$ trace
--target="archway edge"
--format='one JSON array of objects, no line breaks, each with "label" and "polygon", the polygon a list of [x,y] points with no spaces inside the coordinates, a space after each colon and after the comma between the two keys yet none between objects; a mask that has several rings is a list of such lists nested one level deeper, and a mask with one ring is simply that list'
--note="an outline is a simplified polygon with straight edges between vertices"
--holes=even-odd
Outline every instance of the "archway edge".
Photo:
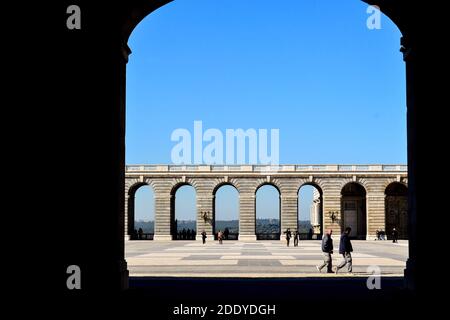
[{"label": "archway edge", "polygon": [[314,188],[319,192],[322,197],[323,195],[323,189],[321,185],[316,182],[311,182],[307,181],[309,182],[305,182],[300,185],[297,190],[297,194],[299,194],[302,188],[305,187],[309,186]]},{"label": "archway edge", "polygon": [[170,190],[170,194],[171,196],[175,196],[179,189],[183,187],[190,187],[194,189],[196,194],[197,194],[197,189],[191,182],[185,181],[180,181],[182,182],[178,182],[173,185]]},{"label": "archway edge", "polygon": [[379,7],[381,12],[387,16],[397,27],[400,31],[403,36],[408,31],[407,28],[412,26],[413,24],[409,22],[409,21],[410,15],[405,15],[405,11],[408,10],[408,6],[412,5],[411,1],[405,0],[398,0],[394,1],[390,0],[359,0],[370,5],[374,5]]},{"label": "archway edge", "polygon": [[153,186],[152,186],[147,182],[143,181],[145,182],[138,181],[140,182],[135,182],[129,186],[127,188],[127,192],[128,196],[134,196],[137,191],[141,188],[147,186],[151,188],[153,192]]},{"label": "archway edge", "polygon": [[226,182],[221,182],[215,185],[213,189],[212,194],[214,196],[216,196],[217,192],[223,187],[228,186],[233,187],[240,195],[240,191],[239,189],[235,184],[235,183],[228,181],[224,181]]},{"label": "archway edge", "polygon": [[[175,0],[154,0],[152,1],[138,0],[126,2],[126,10],[123,10],[123,19],[121,27],[121,32],[125,43],[127,43],[131,34],[137,25],[147,16],[156,10],[174,1]],[[399,0],[395,1],[389,0],[358,0],[371,5],[377,5],[383,13],[392,20],[394,24],[398,27],[401,33],[405,34],[407,26],[413,25],[405,21],[405,17],[402,13],[411,3],[407,4],[407,0]]]},{"label": "archway edge", "polygon": [[260,189],[267,186],[272,187],[275,189],[276,189],[280,196],[282,195],[281,188],[279,185],[272,181],[268,182],[264,181],[266,182],[261,182],[256,186],[255,191],[255,197],[256,195]]},{"label": "archway edge", "polygon": [[359,181],[347,181],[342,184],[340,189],[341,195],[342,197],[342,194],[345,188],[348,186],[353,184],[358,186],[360,187],[364,190],[364,194],[367,195],[368,192],[367,188],[364,184]]},{"label": "archway edge", "polygon": [[122,36],[126,44],[129,38],[129,37],[137,25],[147,16],[156,10],[165,5],[173,1],[174,0],[154,0],[150,1],[146,0],[133,0],[131,1],[123,2],[126,7],[122,12],[124,12],[122,21],[121,30]]}]

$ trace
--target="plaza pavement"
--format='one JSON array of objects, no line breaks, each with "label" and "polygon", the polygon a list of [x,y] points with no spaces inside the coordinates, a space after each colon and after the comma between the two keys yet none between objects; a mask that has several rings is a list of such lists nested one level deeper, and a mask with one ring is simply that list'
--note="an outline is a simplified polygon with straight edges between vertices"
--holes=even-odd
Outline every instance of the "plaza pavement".
[{"label": "plaza pavement", "polygon": [[[142,241],[126,241],[126,258],[131,277],[172,277],[237,278],[273,278],[296,277],[337,277],[333,274],[327,274],[324,268],[320,274],[314,266],[322,262],[321,242],[314,241],[300,241],[299,247],[286,247],[285,241],[266,241],[250,242],[224,241],[223,245],[210,241],[205,245],[197,241],[180,241],[164,242]],[[407,240],[395,244],[389,241],[351,241],[354,248],[353,257],[353,274],[346,274],[345,268],[341,269],[339,277],[352,276],[350,277],[367,276],[369,266],[379,266],[382,276],[402,276],[408,254]],[[342,258],[338,253],[339,238],[334,239],[335,251],[333,257],[333,265],[337,265]]]}]

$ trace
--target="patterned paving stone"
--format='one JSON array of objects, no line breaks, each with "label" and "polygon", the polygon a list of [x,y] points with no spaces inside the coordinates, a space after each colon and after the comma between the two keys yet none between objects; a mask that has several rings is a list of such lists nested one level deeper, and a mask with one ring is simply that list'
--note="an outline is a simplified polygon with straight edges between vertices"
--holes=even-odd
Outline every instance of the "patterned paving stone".
[{"label": "patterned paving stone", "polygon": [[[126,257],[131,276],[189,276],[210,277],[214,276],[227,277],[297,277],[318,275],[315,265],[320,264],[323,256],[320,245],[320,241],[302,241],[299,247],[287,247],[283,241],[266,241],[246,243],[234,241],[224,242],[223,246],[215,242],[211,242],[204,245],[198,242],[180,241],[163,243],[150,241],[127,241],[126,246]],[[352,241],[355,250],[353,254],[354,276],[367,274],[367,267],[372,265],[379,266],[383,275],[402,275],[408,252],[407,242],[395,244],[385,241]],[[336,249],[333,259],[333,265],[337,264],[342,260]],[[319,276],[331,276],[321,274]]]}]

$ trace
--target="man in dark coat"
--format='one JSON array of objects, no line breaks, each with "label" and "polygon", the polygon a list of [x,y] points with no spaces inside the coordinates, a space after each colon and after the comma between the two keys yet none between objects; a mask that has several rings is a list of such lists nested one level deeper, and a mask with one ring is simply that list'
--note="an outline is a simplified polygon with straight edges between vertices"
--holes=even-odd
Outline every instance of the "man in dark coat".
[{"label": "man in dark coat", "polygon": [[201,234],[202,238],[202,243],[205,244],[206,242],[207,234],[204,229]]},{"label": "man in dark coat", "polygon": [[322,265],[316,267],[319,272],[326,266],[327,266],[327,273],[332,273],[332,263],[333,245],[333,241],[331,237],[332,235],[332,229],[328,229],[322,241],[322,249],[324,256],[324,261]]},{"label": "man in dark coat", "polygon": [[392,231],[392,235],[393,243],[397,243],[398,241],[398,232],[395,227],[394,227]]},{"label": "man in dark coat", "polygon": [[347,227],[344,232],[341,236],[340,243],[339,253],[343,255],[344,260],[336,267],[335,271],[336,275],[340,269],[347,265],[347,269],[350,274],[352,271],[352,259],[351,252],[353,252],[353,250],[351,242],[349,236],[351,229],[350,227]]},{"label": "man in dark coat", "polygon": [[289,247],[291,237],[292,233],[291,234],[290,228],[288,228],[285,233],[286,235],[287,246]]},{"label": "man in dark coat", "polygon": [[298,230],[296,229],[294,232],[294,246],[297,247],[298,247],[299,243],[299,239],[300,235]]}]

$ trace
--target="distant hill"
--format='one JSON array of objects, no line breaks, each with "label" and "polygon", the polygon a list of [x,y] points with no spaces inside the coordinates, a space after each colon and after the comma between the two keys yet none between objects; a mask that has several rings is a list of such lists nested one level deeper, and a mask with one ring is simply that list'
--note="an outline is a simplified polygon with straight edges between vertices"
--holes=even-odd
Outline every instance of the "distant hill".
[{"label": "distant hill", "polygon": [[146,233],[154,233],[154,221],[135,221],[135,229],[138,230],[140,229],[138,228],[142,228],[143,232]]},{"label": "distant hill", "polygon": [[[256,224],[256,233],[280,233],[279,226],[279,219],[257,219]],[[227,227],[231,233],[238,233],[239,227],[239,220],[231,220],[229,221],[216,221],[215,228],[217,230],[223,230]],[[154,233],[154,221],[135,221],[135,228],[137,231],[141,227],[145,233]],[[192,220],[188,221],[184,221],[178,220],[178,230],[189,229],[196,230],[196,221]],[[307,233],[311,227],[310,221],[299,221],[299,233]]]}]

